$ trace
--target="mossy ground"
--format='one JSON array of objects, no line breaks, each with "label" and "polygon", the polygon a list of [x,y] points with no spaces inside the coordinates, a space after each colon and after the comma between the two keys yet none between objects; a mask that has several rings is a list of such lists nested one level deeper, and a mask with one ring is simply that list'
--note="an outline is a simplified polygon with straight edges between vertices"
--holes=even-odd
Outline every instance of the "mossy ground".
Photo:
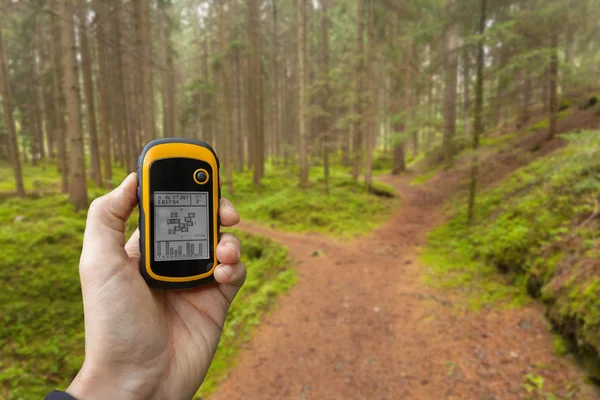
[{"label": "mossy ground", "polygon": [[[4,289],[0,292],[0,347],[4,351],[0,361],[0,393],[8,399],[42,398],[53,388],[66,386],[77,372],[83,360],[84,338],[80,287],[77,268],[86,213],[74,211],[66,196],[60,193],[60,178],[53,163],[47,162],[37,166],[23,165],[23,175],[28,196],[24,199],[13,198],[14,186],[10,164],[0,164],[0,254],[0,265],[4,271],[0,280]],[[297,171],[268,165],[260,194],[254,189],[250,171],[235,176],[235,194],[230,196],[243,218],[252,219],[287,230],[319,232],[340,238],[365,233],[393,212],[395,201],[392,187],[375,182],[374,193],[368,193],[363,183],[352,181],[347,171],[334,167],[331,173],[329,195],[325,194],[320,167],[311,168],[310,187],[303,191],[297,190]],[[234,363],[237,350],[246,341],[264,313],[272,309],[275,297],[289,288],[295,280],[294,272],[290,269],[286,249],[265,238],[236,231],[243,241],[243,259],[249,271],[247,282],[233,304],[219,349],[199,395],[204,396],[214,390],[216,384]],[[97,187],[89,180],[90,200],[103,194],[105,190]],[[117,185],[127,174],[115,165],[113,185]],[[137,210],[126,227],[129,234],[136,228]]]},{"label": "mossy ground", "polygon": [[226,184],[223,185],[223,194],[233,201],[242,218],[255,220],[263,224],[282,230],[300,232],[317,232],[341,239],[368,233],[372,229],[388,218],[394,210],[397,201],[394,197],[393,187],[374,180],[372,193],[368,192],[362,180],[354,182],[347,170],[340,168],[331,168],[329,183],[329,194],[325,192],[322,167],[311,167],[308,189],[298,190],[298,174],[294,168],[279,168],[268,163],[262,183],[261,192],[257,192],[252,182],[252,175],[250,171],[234,175],[234,195],[228,193]]},{"label": "mossy ground", "polygon": [[[0,346],[2,353],[0,360],[0,398],[8,400],[42,398],[53,389],[67,386],[83,362],[84,348],[83,314],[78,273],[78,264],[86,213],[74,211],[66,196],[57,193],[58,175],[52,165],[35,167],[24,166],[26,188],[37,193],[24,199],[7,197],[0,200],[0,263],[2,269],[0,299]],[[286,249],[263,237],[236,232],[241,238],[244,250],[242,257],[249,271],[247,282],[232,306],[220,346],[201,391],[204,395],[214,388],[215,384],[233,364],[236,351],[248,338],[252,330],[259,322],[262,315],[274,307],[274,298],[293,284],[295,276],[289,265]],[[11,191],[10,168],[2,164],[0,187]],[[137,213],[128,222],[129,234],[135,229]],[[104,190],[90,187],[90,197],[100,196]],[[34,177],[40,180],[35,185],[30,181]],[[126,175],[116,171],[119,179]]]},{"label": "mossy ground", "polygon": [[[567,337],[582,353],[588,349],[600,350],[600,276],[597,271],[600,243],[598,239],[598,219],[592,217],[597,209],[600,195],[600,134],[596,132],[583,132],[576,135],[565,135],[571,145],[553,154],[542,158],[514,172],[497,187],[479,194],[477,198],[477,222],[473,227],[467,224],[465,197],[460,197],[448,207],[451,217],[447,223],[432,231],[429,237],[429,246],[424,252],[423,259],[430,268],[430,280],[440,285],[456,287],[478,293],[471,301],[475,307],[500,301],[508,304],[521,303],[527,293],[540,298],[548,305],[548,316],[558,331]],[[600,377],[600,369],[588,368],[588,373],[595,377]]]}]

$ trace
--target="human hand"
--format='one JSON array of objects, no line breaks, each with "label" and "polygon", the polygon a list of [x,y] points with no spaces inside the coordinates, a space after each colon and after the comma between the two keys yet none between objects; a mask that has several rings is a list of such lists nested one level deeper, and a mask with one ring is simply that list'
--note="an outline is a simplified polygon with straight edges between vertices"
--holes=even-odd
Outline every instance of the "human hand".
[{"label": "human hand", "polygon": [[[240,260],[240,242],[233,234],[223,233],[217,248],[217,256],[221,263],[213,270],[216,283],[186,291],[166,291],[149,288],[138,270],[140,253],[138,231],[125,243],[125,228],[127,220],[137,204],[136,194],[137,183],[135,174],[130,174],[119,187],[91,204],[88,214],[79,269],[82,287],[85,322],[85,358],[82,368],[66,391],[79,400],[108,399],[114,400],[147,399],[192,399],[205,376],[217,347],[227,312],[231,303],[245,279],[246,271]],[[223,226],[233,226],[239,222],[239,217],[229,200],[220,199],[220,219]]]}]

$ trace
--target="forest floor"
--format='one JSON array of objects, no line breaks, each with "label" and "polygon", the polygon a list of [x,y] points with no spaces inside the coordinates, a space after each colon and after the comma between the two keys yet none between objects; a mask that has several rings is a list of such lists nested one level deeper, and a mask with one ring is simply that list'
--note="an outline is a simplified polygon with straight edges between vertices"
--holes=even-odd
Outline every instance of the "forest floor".
[{"label": "forest floor", "polygon": [[[571,358],[553,355],[553,337],[540,304],[533,303],[520,307],[485,307],[477,312],[463,306],[465,296],[449,290],[436,289],[424,283],[428,268],[420,261],[420,247],[426,244],[426,233],[445,219],[443,205],[464,185],[465,174],[457,171],[443,173],[420,186],[411,185],[409,176],[398,177],[384,176],[379,178],[394,186],[401,201],[392,219],[367,236],[342,243],[316,234],[285,233],[251,223],[243,223],[241,229],[269,237],[288,247],[297,272],[297,284],[279,299],[277,309],[265,318],[238,357],[236,365],[209,399],[320,399],[558,399],[563,398],[600,399],[599,391],[584,382],[584,375]],[[496,181],[523,162],[495,162],[495,169],[486,182]],[[556,141],[546,146],[548,152],[561,145]]]}]

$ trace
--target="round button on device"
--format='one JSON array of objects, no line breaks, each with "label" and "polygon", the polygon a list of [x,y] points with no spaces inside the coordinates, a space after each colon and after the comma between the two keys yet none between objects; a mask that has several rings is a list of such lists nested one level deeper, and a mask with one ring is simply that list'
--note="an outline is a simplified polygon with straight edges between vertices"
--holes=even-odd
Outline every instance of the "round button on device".
[{"label": "round button on device", "polygon": [[204,184],[208,182],[209,176],[207,171],[203,169],[199,169],[194,172],[194,181],[198,184]]}]

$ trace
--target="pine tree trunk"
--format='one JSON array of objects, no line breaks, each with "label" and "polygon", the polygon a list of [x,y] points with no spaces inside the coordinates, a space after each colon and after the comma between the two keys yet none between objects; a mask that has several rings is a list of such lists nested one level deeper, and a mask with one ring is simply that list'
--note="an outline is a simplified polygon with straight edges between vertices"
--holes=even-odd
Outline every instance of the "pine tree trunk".
[{"label": "pine tree trunk", "polygon": [[172,24],[171,17],[169,13],[170,9],[170,3],[167,3],[162,10],[163,14],[164,34],[163,43],[165,54],[165,63],[166,69],[163,81],[163,129],[165,137],[175,137],[175,78],[173,54],[173,48],[171,35],[172,31]]},{"label": "pine tree trunk", "polygon": [[362,98],[363,92],[364,46],[363,42],[364,32],[364,0],[358,0],[357,9],[357,32],[356,41],[357,45],[356,54],[355,80],[354,97],[354,117],[352,143],[353,157],[352,178],[357,181],[360,172],[360,168],[362,164],[362,137],[363,131]]},{"label": "pine tree trunk", "polygon": [[244,117],[242,100],[244,95],[242,85],[243,85],[242,70],[242,64],[240,58],[240,51],[235,51],[235,58],[236,82],[235,88],[236,110],[236,128],[234,144],[235,166],[237,172],[242,172],[244,168],[244,140],[247,136],[242,133],[244,132],[243,123]]},{"label": "pine tree trunk", "polygon": [[118,67],[119,82],[122,89],[122,96],[123,132],[123,156],[125,161],[125,165],[129,171],[135,170],[137,158],[135,151],[136,136],[135,121],[133,114],[133,98],[130,68],[131,62],[131,57],[123,53],[128,46],[126,39],[127,35],[124,31],[124,20],[125,12],[123,8],[122,0],[115,0],[115,31],[119,45],[116,50]]},{"label": "pine tree trunk", "polygon": [[373,54],[375,46],[374,19],[374,0],[369,0],[368,25],[368,44],[365,57],[368,71],[367,90],[367,102],[368,112],[366,116],[367,129],[366,142],[366,155],[365,184],[369,193],[372,189],[372,167],[373,155],[375,122],[375,88],[376,86],[374,81]]},{"label": "pine tree trunk", "polygon": [[253,169],[253,184],[260,190],[261,182],[264,171],[264,145],[263,112],[262,77],[261,58],[260,12],[260,9],[258,0],[248,0],[248,35],[251,47],[249,59],[247,95],[248,100],[247,105],[250,131],[249,142],[250,145],[249,154]]},{"label": "pine tree trunk", "polygon": [[90,175],[98,187],[102,187],[102,179],[100,159],[100,154],[98,141],[95,104],[92,71],[92,61],[89,47],[87,16],[87,0],[81,0],[79,8],[79,41],[81,53],[81,59],[83,74],[84,89],[88,120],[88,129],[90,160]]},{"label": "pine tree trunk", "polygon": [[19,197],[25,197],[25,192],[22,175],[16,131],[13,111],[13,101],[11,85],[9,74],[7,56],[4,40],[2,32],[1,17],[0,20],[0,94],[2,98],[5,124],[8,131],[8,144],[10,155],[12,168],[15,181],[16,192]]},{"label": "pine tree trunk", "polygon": [[66,126],[69,142],[69,170],[70,174],[69,199],[75,206],[78,211],[87,207],[87,186],[85,170],[84,142],[82,133],[78,71],[76,60],[77,55],[74,31],[73,8],[71,0],[61,0],[61,41],[63,48],[62,54],[64,83],[63,83],[66,102]]},{"label": "pine tree trunk", "polygon": [[99,125],[101,137],[104,179],[104,184],[106,189],[111,188],[112,172],[111,141],[110,122],[110,113],[108,84],[110,81],[107,73],[106,58],[106,45],[105,43],[107,31],[105,28],[108,20],[104,5],[104,0],[93,0],[96,17],[97,30],[98,34],[96,42],[97,43],[98,65],[98,72],[100,111],[100,116]]},{"label": "pine tree trunk", "polygon": [[471,95],[470,91],[471,87],[471,69],[471,61],[469,48],[465,47],[463,51],[463,88],[464,106],[463,110],[464,124],[464,133],[465,137],[469,137],[471,133],[471,123],[472,125],[471,116]]},{"label": "pine tree trunk", "polygon": [[305,0],[296,0],[296,15],[298,71],[298,123],[300,167],[299,185],[302,189],[308,187],[308,161],[306,145],[307,127],[306,121],[307,117],[306,102],[307,104],[306,85],[306,55],[305,51],[306,37],[305,4]]},{"label": "pine tree trunk", "polygon": [[57,163],[58,169],[61,175],[61,189],[62,193],[68,193],[69,189],[69,175],[67,158],[66,135],[67,137],[65,115],[65,102],[63,86],[62,58],[61,27],[64,22],[58,17],[60,8],[57,0],[52,0],[52,9],[57,11],[57,15],[51,15],[52,51],[53,71],[52,75],[53,83],[53,91],[55,118],[55,127],[54,136],[57,144],[58,154]]},{"label": "pine tree trunk", "polygon": [[551,55],[549,70],[549,134],[548,139],[553,139],[557,131],[558,96],[558,31],[552,31],[550,39]]},{"label": "pine tree trunk", "polygon": [[533,88],[532,82],[531,73],[527,65],[523,69],[522,97],[522,103],[520,121],[520,125],[523,129],[528,122],[529,122]]},{"label": "pine tree trunk", "polygon": [[231,133],[231,105],[230,98],[229,75],[228,43],[225,30],[225,13],[224,4],[225,0],[217,0],[218,16],[218,23],[219,37],[221,52],[220,57],[221,57],[219,69],[222,88],[222,96],[224,107],[223,123],[224,129],[224,150],[225,156],[224,163],[227,174],[227,186],[229,195],[233,195],[234,191],[233,184],[233,161],[231,147],[232,142]]},{"label": "pine tree trunk", "polygon": [[323,161],[323,176],[325,188],[325,192],[329,194],[329,157],[330,135],[330,121],[331,117],[330,102],[329,71],[329,35],[328,4],[328,0],[321,0],[321,54],[322,68],[321,72],[323,82],[322,111],[324,114],[321,118],[321,126]]},{"label": "pine tree trunk", "polygon": [[[444,163],[449,165],[455,153],[454,145],[454,141],[456,130],[456,112],[457,106],[456,102],[457,92],[457,60],[458,34],[458,23],[452,22],[448,29],[446,34],[444,71],[445,75],[444,102],[444,132],[442,148]],[[450,11],[455,5],[455,0],[447,0],[447,7]]]},{"label": "pine tree trunk", "polygon": [[154,93],[153,88],[152,51],[152,37],[150,27],[150,15],[149,0],[139,0],[139,7],[138,11],[140,36],[141,40],[139,44],[142,63],[141,73],[142,75],[142,123],[144,136],[143,139],[144,144],[156,138]]},{"label": "pine tree trunk", "polygon": [[280,116],[280,102],[279,71],[279,60],[278,62],[279,53],[278,20],[277,0],[272,0],[272,32],[273,48],[271,58],[271,67],[273,80],[272,87],[272,98],[271,100],[273,140],[273,159],[277,165],[281,156],[281,139]]},{"label": "pine tree trunk", "polygon": [[483,133],[483,125],[482,121],[483,107],[484,83],[484,41],[483,36],[485,32],[487,0],[481,0],[481,11],[479,25],[479,38],[477,51],[475,101],[474,130],[472,146],[473,150],[471,170],[471,177],[468,204],[468,224],[474,224],[477,181],[479,166],[478,152],[480,135]]},{"label": "pine tree trunk", "polygon": [[[44,113],[41,89],[43,86],[41,83],[39,62],[41,58],[37,49],[38,45],[38,36],[37,33],[34,37],[35,42],[31,49],[32,53],[32,63],[33,73],[32,77],[34,83],[32,96],[33,100],[33,107],[36,138],[38,143],[37,145],[38,159],[40,160],[46,158],[44,126]],[[40,29],[36,26],[36,30]]]}]

